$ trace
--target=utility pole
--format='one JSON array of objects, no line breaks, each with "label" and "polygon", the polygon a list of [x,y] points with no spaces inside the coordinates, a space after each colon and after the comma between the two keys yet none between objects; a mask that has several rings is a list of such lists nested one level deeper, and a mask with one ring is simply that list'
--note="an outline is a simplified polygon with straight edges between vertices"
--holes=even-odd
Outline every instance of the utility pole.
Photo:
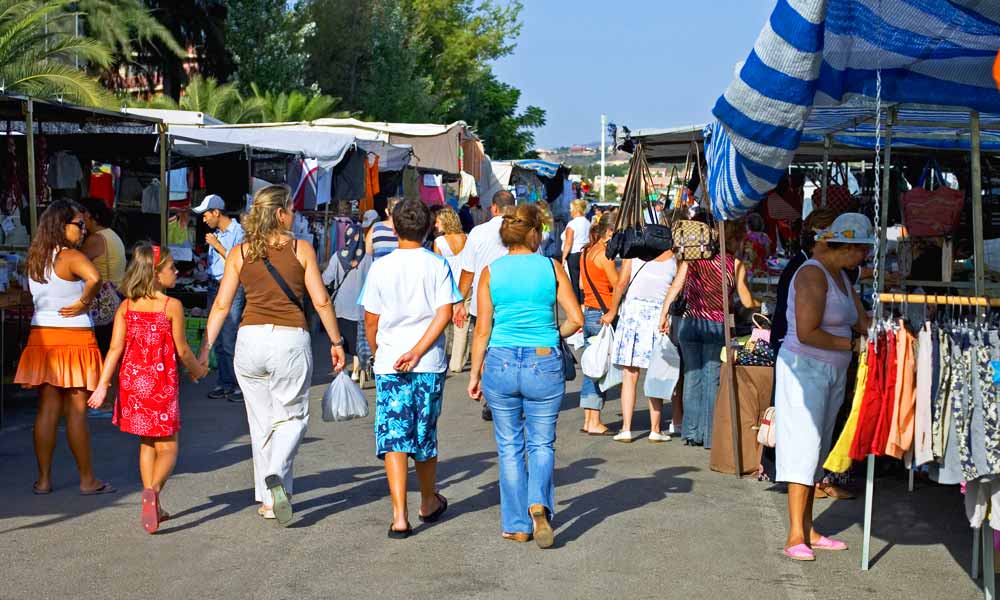
[{"label": "utility pole", "polygon": [[605,114],[601,114],[601,137],[600,160],[600,168],[601,178],[599,190],[599,195],[601,203],[605,201],[605,178],[606,156],[606,146],[607,118]]}]

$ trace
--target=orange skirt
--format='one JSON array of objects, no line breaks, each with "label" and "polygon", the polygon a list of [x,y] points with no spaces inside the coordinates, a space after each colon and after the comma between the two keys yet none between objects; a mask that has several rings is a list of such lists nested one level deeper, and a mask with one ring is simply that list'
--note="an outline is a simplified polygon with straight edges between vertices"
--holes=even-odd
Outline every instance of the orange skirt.
[{"label": "orange skirt", "polygon": [[27,343],[21,355],[14,381],[24,387],[29,388],[47,384],[61,388],[84,388],[92,391],[97,387],[103,364],[102,357],[92,329],[41,327],[33,327],[30,332]]}]

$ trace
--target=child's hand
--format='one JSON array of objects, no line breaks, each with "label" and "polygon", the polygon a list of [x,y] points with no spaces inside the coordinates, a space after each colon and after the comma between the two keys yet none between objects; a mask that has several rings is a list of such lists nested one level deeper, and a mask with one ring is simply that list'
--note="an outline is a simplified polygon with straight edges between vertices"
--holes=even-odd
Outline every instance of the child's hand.
[{"label": "child's hand", "polygon": [[394,365],[394,370],[401,372],[409,372],[418,364],[421,357],[415,351],[411,350],[402,355],[396,362]]},{"label": "child's hand", "polygon": [[104,403],[106,399],[108,386],[106,385],[98,385],[97,389],[93,391],[87,402],[88,407],[95,410],[100,408]]}]

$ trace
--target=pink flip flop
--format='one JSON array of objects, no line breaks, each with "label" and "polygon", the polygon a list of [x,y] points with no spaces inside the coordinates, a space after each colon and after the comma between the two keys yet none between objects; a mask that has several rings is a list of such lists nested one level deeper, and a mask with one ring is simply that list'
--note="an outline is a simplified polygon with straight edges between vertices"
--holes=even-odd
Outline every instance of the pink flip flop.
[{"label": "pink flip flop", "polygon": [[815,556],[812,550],[805,544],[799,544],[783,550],[783,554],[790,559],[798,561],[816,561]]},{"label": "pink flip flop", "polygon": [[818,540],[812,543],[812,548],[831,551],[843,551],[848,549],[848,545],[842,541],[821,536]]}]

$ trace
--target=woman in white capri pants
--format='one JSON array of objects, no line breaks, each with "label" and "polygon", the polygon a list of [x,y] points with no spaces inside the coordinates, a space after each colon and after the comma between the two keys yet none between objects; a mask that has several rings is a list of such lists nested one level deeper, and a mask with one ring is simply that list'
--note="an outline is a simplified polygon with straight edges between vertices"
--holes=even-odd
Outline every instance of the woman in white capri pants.
[{"label": "woman in white capri pants", "polygon": [[847,213],[838,217],[830,227],[817,233],[813,259],[806,261],[795,274],[790,288],[787,312],[788,331],[776,361],[775,415],[776,425],[776,480],[788,483],[789,531],[784,553],[789,559],[815,561],[814,550],[847,550],[846,543],[823,536],[812,529],[812,513],[816,481],[823,479],[822,461],[829,452],[835,420],[844,398],[847,372],[853,349],[852,328],[860,332],[867,330],[868,320],[858,296],[842,270],[855,268],[865,260],[874,242],[872,227],[866,216],[856,213]]},{"label": "woman in white capri pants", "polygon": [[297,242],[292,236],[293,206],[289,189],[284,186],[268,186],[255,194],[251,210],[242,220],[246,241],[232,249],[227,257],[224,275],[207,323],[206,344],[202,350],[202,362],[207,361],[207,353],[216,339],[238,287],[242,284],[246,297],[246,305],[237,338],[234,357],[236,375],[244,396],[251,438],[256,501],[262,503],[257,512],[266,519],[276,519],[281,526],[291,522],[292,464],[308,424],[308,397],[312,373],[312,350],[303,307],[303,297],[307,291],[331,341],[331,357],[334,370],[339,373],[345,362],[343,344],[329,296],[323,283],[314,250],[310,244]]}]

